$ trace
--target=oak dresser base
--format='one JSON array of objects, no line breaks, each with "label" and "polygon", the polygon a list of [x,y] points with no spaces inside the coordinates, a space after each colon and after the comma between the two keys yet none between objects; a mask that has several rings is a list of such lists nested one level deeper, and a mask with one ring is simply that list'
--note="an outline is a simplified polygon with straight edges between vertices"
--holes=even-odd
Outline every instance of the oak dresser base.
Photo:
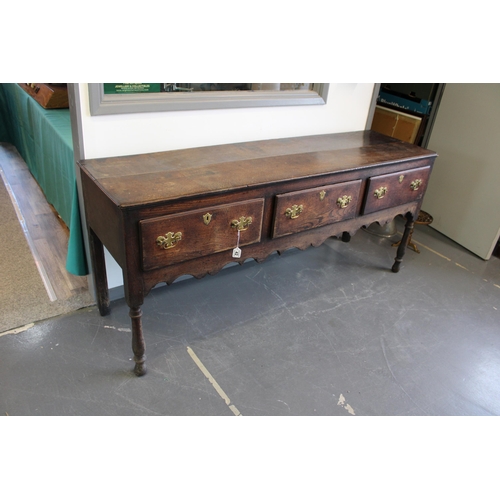
[{"label": "oak dresser base", "polygon": [[110,305],[104,257],[104,245],[122,268],[125,294],[132,326],[132,346],[136,376],[142,376],[147,372],[141,308],[145,296],[161,281],[169,284],[182,275],[189,274],[197,278],[216,273],[230,262],[242,263],[250,257],[261,263],[273,252],[279,253],[294,247],[304,250],[310,246],[319,246],[329,237],[339,237],[346,243],[357,230],[374,222],[385,224],[398,215],[406,216],[404,233],[392,267],[393,272],[399,272],[415,219],[418,215],[436,155],[432,152],[370,131],[244,143],[124,157],[80,161],[91,260],[98,308],[101,315],[109,314]]}]

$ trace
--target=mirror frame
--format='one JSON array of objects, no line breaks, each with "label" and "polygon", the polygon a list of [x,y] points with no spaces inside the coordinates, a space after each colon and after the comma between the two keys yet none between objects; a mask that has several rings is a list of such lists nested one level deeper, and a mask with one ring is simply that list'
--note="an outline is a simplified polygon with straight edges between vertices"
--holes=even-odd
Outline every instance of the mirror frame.
[{"label": "mirror frame", "polygon": [[326,105],[329,83],[319,83],[313,84],[313,90],[296,90],[274,91],[261,90],[255,91],[223,91],[191,92],[174,92],[123,94],[104,94],[104,87],[102,83],[88,83],[90,114],[93,116],[114,114],[193,110],[238,108],[271,106]]}]

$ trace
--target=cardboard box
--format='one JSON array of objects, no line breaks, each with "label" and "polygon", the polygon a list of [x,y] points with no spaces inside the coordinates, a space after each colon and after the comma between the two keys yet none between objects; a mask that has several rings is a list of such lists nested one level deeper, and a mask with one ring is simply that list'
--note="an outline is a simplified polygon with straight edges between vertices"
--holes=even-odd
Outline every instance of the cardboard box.
[{"label": "cardboard box", "polygon": [[396,138],[400,140],[414,144],[420,127],[422,122],[422,118],[398,111],[382,107],[383,106],[376,106],[371,129],[388,136]]}]

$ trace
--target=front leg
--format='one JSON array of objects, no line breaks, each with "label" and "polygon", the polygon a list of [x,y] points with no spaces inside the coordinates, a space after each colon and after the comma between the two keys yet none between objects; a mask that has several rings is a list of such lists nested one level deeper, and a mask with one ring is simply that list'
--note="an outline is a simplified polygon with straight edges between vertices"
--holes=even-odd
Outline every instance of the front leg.
[{"label": "front leg", "polygon": [[406,216],[406,221],[405,228],[402,239],[398,247],[396,256],[395,261],[392,267],[392,272],[396,273],[399,272],[401,263],[405,253],[408,244],[409,238],[414,226],[414,222],[413,215],[409,212]]},{"label": "front leg", "polygon": [[145,362],[146,361],[145,350],[145,343],[142,328],[142,311],[140,306],[138,307],[130,307],[129,314],[132,324],[132,349],[134,353],[134,358],[135,364],[134,373],[138,376],[142,376],[146,374],[147,370]]}]

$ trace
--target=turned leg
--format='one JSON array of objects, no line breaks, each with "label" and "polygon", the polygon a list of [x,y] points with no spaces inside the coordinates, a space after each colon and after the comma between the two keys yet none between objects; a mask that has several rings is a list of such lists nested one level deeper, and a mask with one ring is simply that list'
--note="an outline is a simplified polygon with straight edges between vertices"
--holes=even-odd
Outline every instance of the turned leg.
[{"label": "turned leg", "polygon": [[351,240],[351,236],[348,232],[344,232],[343,231],[341,240],[344,242],[349,242]]},{"label": "turned leg", "polygon": [[400,270],[400,266],[406,250],[408,243],[411,232],[412,233],[414,225],[414,220],[412,215],[408,214],[406,217],[406,221],[405,228],[402,239],[398,247],[396,256],[395,261],[392,267],[392,272],[396,273]]},{"label": "turned leg", "polygon": [[105,262],[104,249],[103,244],[91,228],[89,228],[89,246],[92,265],[93,275],[96,294],[96,302],[101,316],[104,316],[108,314],[110,310],[110,305]]},{"label": "turned leg", "polygon": [[142,330],[142,312],[141,307],[130,307],[129,314],[132,324],[132,349],[134,353],[134,358],[135,364],[134,373],[138,376],[143,376],[147,371],[145,360],[146,362],[145,349],[145,343]]}]

